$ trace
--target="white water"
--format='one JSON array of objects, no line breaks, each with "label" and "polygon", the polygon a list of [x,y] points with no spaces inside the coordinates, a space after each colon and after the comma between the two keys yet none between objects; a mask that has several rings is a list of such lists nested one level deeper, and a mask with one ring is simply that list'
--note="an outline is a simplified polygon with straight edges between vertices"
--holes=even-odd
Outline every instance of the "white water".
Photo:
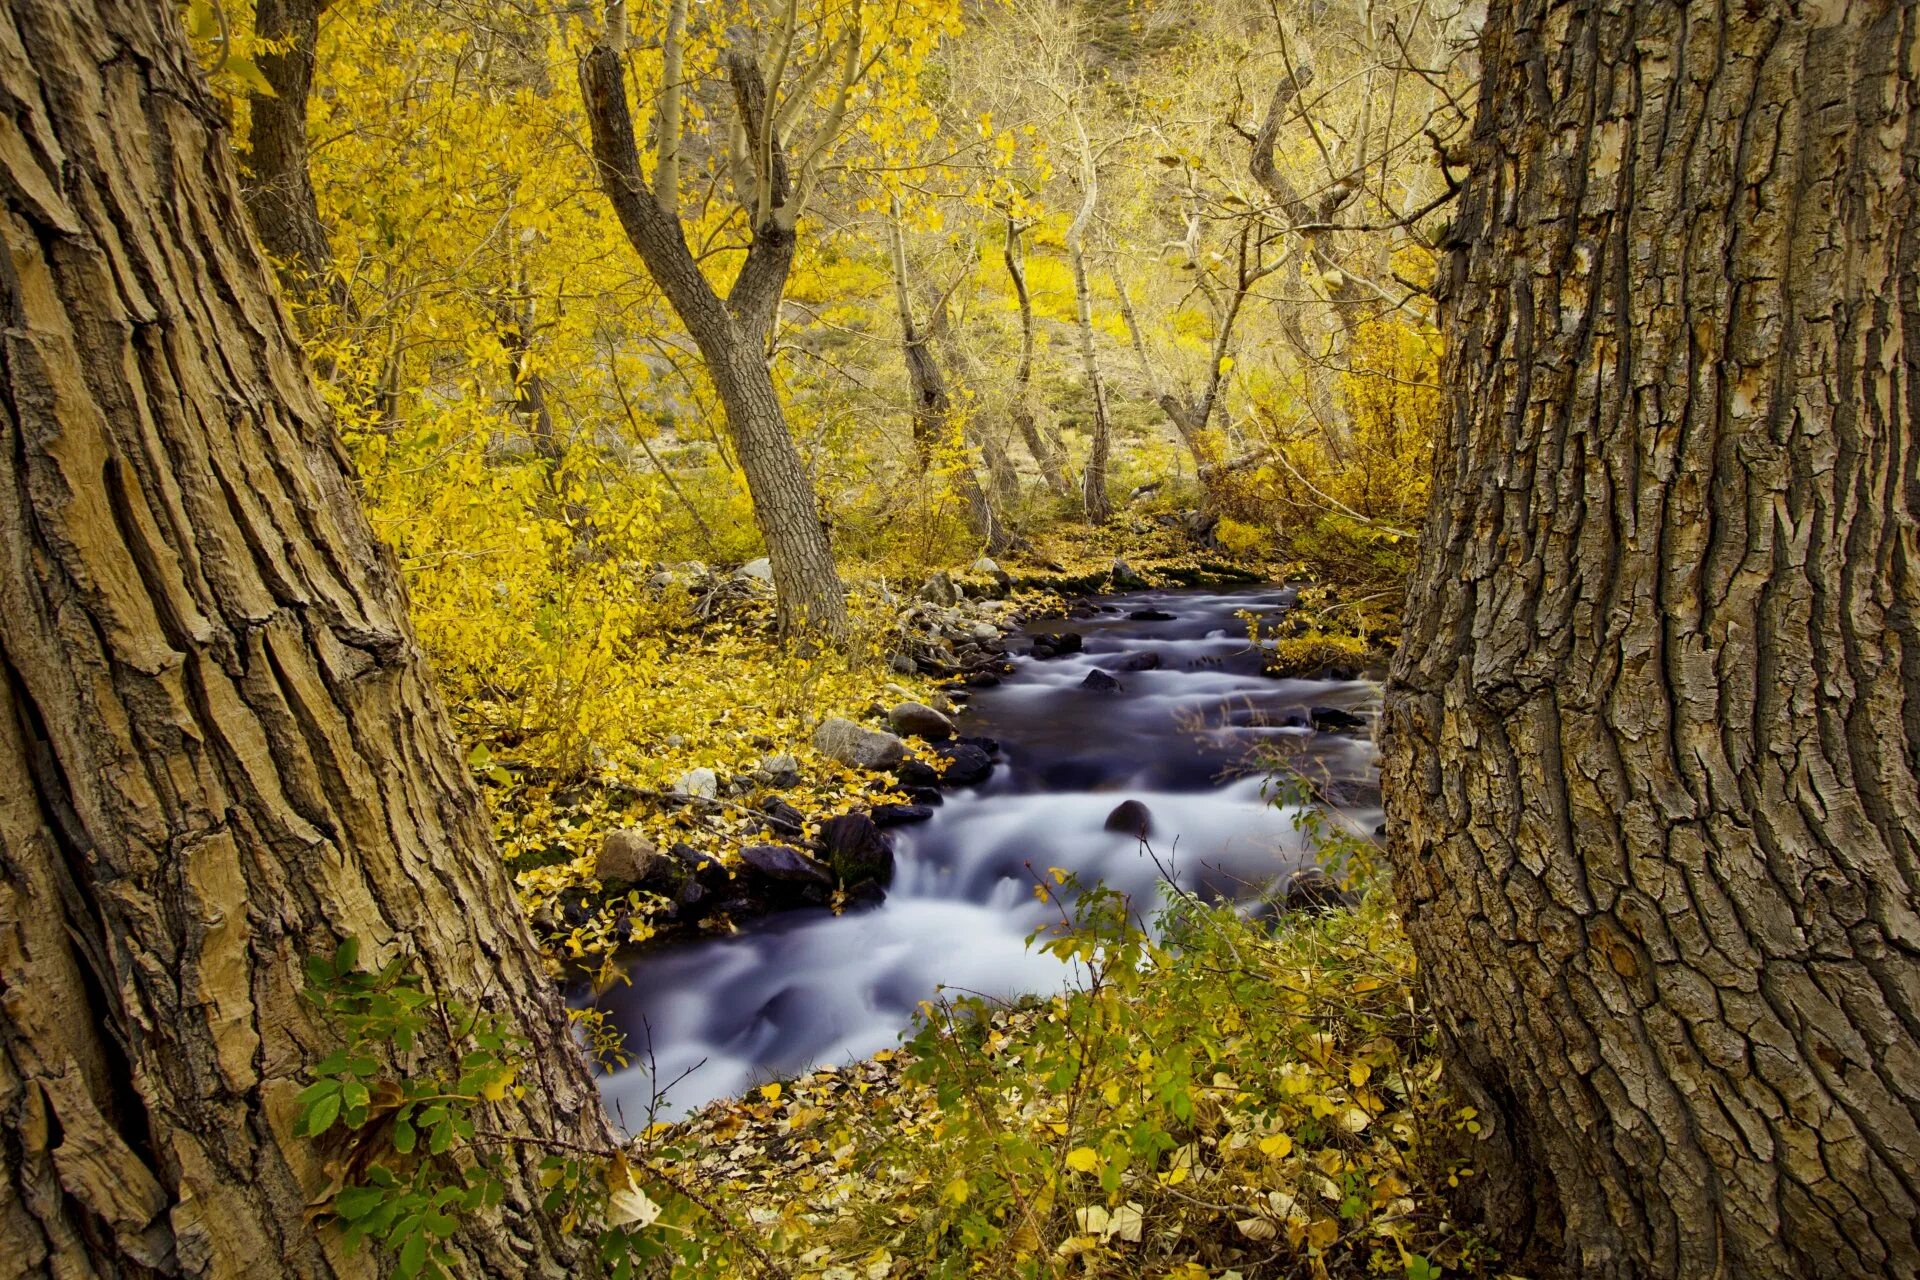
[{"label": "white water", "polygon": [[[1071,977],[1062,963],[1026,947],[1026,937],[1058,914],[1033,896],[1035,878],[1058,866],[1124,891],[1149,915],[1157,905],[1158,861],[1185,888],[1254,905],[1300,863],[1302,844],[1290,811],[1270,802],[1261,765],[1284,753],[1292,768],[1348,796],[1350,821],[1371,829],[1374,751],[1364,738],[1316,733],[1304,724],[1310,705],[1372,712],[1378,693],[1371,683],[1277,680],[1263,676],[1235,611],[1273,612],[1279,588],[1234,593],[1152,592],[1105,599],[1119,610],[1085,622],[1036,622],[1033,633],[1080,632],[1086,652],[1044,661],[1021,658],[1002,686],[978,691],[960,732],[998,738],[1003,750],[993,776],[978,787],[952,792],[930,822],[892,829],[899,857],[896,879],[883,905],[837,916],[820,909],[790,912],[751,923],[732,937],[686,941],[641,952],[628,962],[632,985],[617,985],[599,999],[629,1038],[637,1065],[602,1079],[605,1097],[629,1126],[679,1114],[777,1076],[864,1056],[896,1042],[920,1003],[942,987],[1003,997],[1058,988]],[[1107,694],[1078,688],[1088,673],[1145,650],[1161,656],[1161,670],[1117,673],[1124,690]],[[1140,799],[1152,813],[1151,856],[1134,837],[1102,829],[1110,810],[1125,799]],[[1126,611],[1152,607],[1177,615],[1171,622],[1131,621]]]}]

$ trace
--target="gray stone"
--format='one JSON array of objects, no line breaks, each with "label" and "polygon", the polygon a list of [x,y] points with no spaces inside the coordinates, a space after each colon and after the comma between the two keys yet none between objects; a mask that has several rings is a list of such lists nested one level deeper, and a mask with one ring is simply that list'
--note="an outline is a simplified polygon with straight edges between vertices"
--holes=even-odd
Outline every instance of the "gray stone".
[{"label": "gray stone", "polygon": [[1116,591],[1145,590],[1151,585],[1123,559],[1117,557],[1113,562],[1110,582]]},{"label": "gray stone", "polygon": [[956,727],[947,716],[929,706],[918,702],[909,701],[898,704],[889,711],[888,720],[895,732],[905,736],[917,736],[932,741],[943,741],[952,737]]},{"label": "gray stone", "polygon": [[763,757],[758,767],[760,772],[770,786],[781,788],[793,787],[801,780],[801,771],[797,758],[787,752]]},{"label": "gray stone", "polygon": [[889,666],[896,674],[911,675],[917,670],[917,665],[912,657],[904,653],[894,653],[889,659]]},{"label": "gray stone", "polygon": [[999,639],[1001,633],[999,628],[989,623],[976,623],[970,629],[970,637],[976,641],[989,642]]},{"label": "gray stone", "polygon": [[736,576],[755,580],[767,583],[772,583],[773,575],[769,558],[763,557],[746,563],[737,570]]},{"label": "gray stone", "polygon": [[835,717],[822,723],[813,735],[813,744],[821,753],[850,766],[877,771],[892,769],[900,764],[906,755],[905,743],[892,733],[866,729],[851,721]]},{"label": "gray stone", "polygon": [[944,571],[938,571],[928,578],[922,585],[918,593],[920,599],[932,603],[949,606],[953,605],[960,597],[949,574]]},{"label": "gray stone", "polygon": [[783,845],[749,845],[740,850],[740,859],[743,865],[764,879],[780,884],[831,889],[834,884],[833,874],[825,865],[799,851]]},{"label": "gray stone", "polygon": [[993,576],[1001,573],[1002,569],[993,559],[983,556],[975,561],[971,567],[972,572],[987,576]]},{"label": "gray stone", "polygon": [[664,865],[672,862],[671,858],[660,852],[638,829],[621,829],[608,832],[596,856],[594,870],[595,878],[604,882],[643,883],[659,875]]},{"label": "gray stone", "polygon": [[714,769],[702,767],[690,770],[675,783],[673,789],[677,794],[696,799],[713,799],[718,795],[719,781]]}]

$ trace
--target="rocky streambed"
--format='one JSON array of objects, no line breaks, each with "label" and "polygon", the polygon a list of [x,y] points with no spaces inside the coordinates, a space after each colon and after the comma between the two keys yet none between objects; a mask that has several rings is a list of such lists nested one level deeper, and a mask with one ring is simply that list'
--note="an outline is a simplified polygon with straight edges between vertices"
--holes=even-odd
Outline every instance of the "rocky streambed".
[{"label": "rocky streambed", "polygon": [[[1074,617],[1032,623],[1008,638],[1005,668],[981,666],[953,712],[915,702],[891,708],[888,730],[839,720],[822,725],[814,744],[826,754],[895,773],[914,801],[832,820],[811,841],[770,842],[741,852],[754,893],[780,895],[784,910],[749,921],[733,934],[660,944],[624,960],[630,982],[595,997],[628,1038],[636,1066],[603,1078],[604,1093],[630,1125],[686,1111],[770,1077],[868,1054],[890,1044],[940,985],[1003,996],[1056,988],[1070,976],[1058,960],[1027,948],[1024,939],[1049,916],[1031,890],[1055,866],[1128,892],[1150,912],[1164,874],[1188,890],[1263,912],[1282,902],[1305,855],[1293,812],[1271,795],[1270,771],[1281,760],[1364,829],[1378,821],[1371,729],[1378,688],[1365,679],[1276,679],[1264,673],[1241,613],[1276,617],[1292,603],[1285,587],[1239,591],[1151,591],[1091,600]],[[743,876],[696,865],[684,872],[682,891],[697,899],[742,892]],[[898,734],[930,740],[932,749],[910,753]]]}]

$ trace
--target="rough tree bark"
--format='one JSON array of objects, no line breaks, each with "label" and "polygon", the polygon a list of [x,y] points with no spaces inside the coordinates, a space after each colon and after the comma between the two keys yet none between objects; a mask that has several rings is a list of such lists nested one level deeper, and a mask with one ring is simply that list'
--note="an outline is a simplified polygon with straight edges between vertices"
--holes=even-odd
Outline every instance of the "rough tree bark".
[{"label": "rough tree bark", "polygon": [[[307,1208],[327,1186],[319,1145],[291,1133],[302,1069],[332,1046],[299,997],[303,958],[354,934],[370,958],[411,952],[436,990],[512,1014],[531,1038],[526,1101],[503,1103],[502,1126],[584,1143],[605,1140],[605,1118],[528,935],[410,627],[397,569],[366,523],[349,469],[248,228],[219,112],[201,86],[172,6],[124,0],[0,0],[0,235],[0,676],[0,1274],[120,1277],[369,1274],[368,1252],[348,1260]],[[507,1206],[456,1239],[467,1275],[558,1274],[573,1250],[538,1213],[534,1155],[511,1169]]]},{"label": "rough tree bark", "polygon": [[1077,337],[1083,375],[1086,381],[1091,419],[1089,452],[1080,481],[1083,511],[1089,523],[1104,524],[1113,514],[1107,488],[1108,468],[1111,446],[1111,428],[1105,389],[1100,369],[1092,321],[1092,301],[1085,242],[1099,200],[1098,173],[1096,155],[1084,129],[1080,127],[1082,202],[1065,236],[1075,295]]},{"label": "rough tree bark", "polygon": [[1482,49],[1485,79],[1455,253],[1443,276],[1453,409],[1438,451],[1435,497],[1387,700],[1383,737],[1394,880],[1457,1077],[1491,1131],[1479,1168],[1492,1224],[1509,1246],[1562,1248],[1569,1273],[1587,1277],[1914,1276],[1920,1266],[1920,520],[1915,438],[1920,362],[1919,7],[1877,0],[1749,5],[1508,2],[1491,6]]},{"label": "rough tree bark", "polygon": [[[671,112],[660,112],[656,182],[651,188],[643,177],[616,30],[582,56],[579,70],[600,181],[628,238],[695,341],[718,393],[771,562],[781,634],[816,632],[834,640],[845,638],[849,625],[845,596],[809,476],[787,426],[768,363],[767,343],[795,252],[797,201],[786,157],[768,120],[767,87],[756,63],[737,52],[726,61],[743,137],[764,139],[742,162],[751,168],[740,185],[758,187],[765,199],[749,211],[753,238],[745,261],[724,301],[715,292],[688,248],[677,211],[678,71],[669,74]],[[669,58],[677,68],[683,2],[669,31]]]}]

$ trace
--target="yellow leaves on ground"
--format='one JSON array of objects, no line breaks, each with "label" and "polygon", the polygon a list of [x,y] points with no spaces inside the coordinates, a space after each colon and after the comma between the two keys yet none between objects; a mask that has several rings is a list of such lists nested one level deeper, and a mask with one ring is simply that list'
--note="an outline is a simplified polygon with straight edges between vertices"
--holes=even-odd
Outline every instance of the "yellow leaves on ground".
[{"label": "yellow leaves on ground", "polygon": [[1093,1173],[1100,1167],[1100,1158],[1097,1152],[1088,1147],[1078,1147],[1069,1152],[1065,1159],[1065,1164],[1069,1169],[1082,1173]]}]

